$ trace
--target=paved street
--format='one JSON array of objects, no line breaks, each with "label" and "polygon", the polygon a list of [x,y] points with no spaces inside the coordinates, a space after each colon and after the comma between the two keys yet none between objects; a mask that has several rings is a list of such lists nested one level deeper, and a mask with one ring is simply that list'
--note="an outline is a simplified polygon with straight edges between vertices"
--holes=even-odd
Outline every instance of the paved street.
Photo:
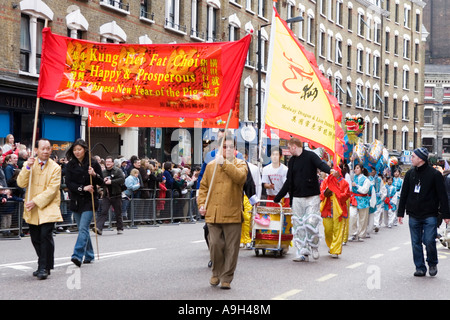
[{"label": "paved street", "polygon": [[231,290],[223,290],[209,285],[210,269],[206,266],[209,259],[207,248],[203,238],[203,222],[193,224],[165,225],[158,227],[143,226],[136,229],[125,230],[124,235],[117,235],[115,231],[105,231],[103,236],[99,236],[100,261],[77,268],[69,261],[77,234],[56,234],[55,268],[47,280],[39,281],[30,274],[36,269],[36,257],[29,238],[0,241],[0,299],[143,299],[238,300],[265,300],[278,299],[289,300],[312,299],[445,299],[449,296],[442,294],[450,287],[450,250],[439,245],[439,271],[437,277],[413,278],[414,269],[407,224],[389,229],[385,228],[362,243],[350,243],[345,246],[342,256],[337,260],[328,256],[325,242],[321,242],[320,259],[308,263],[292,262],[293,250],[280,259],[269,256],[256,256],[254,252],[241,249],[237,269]]}]

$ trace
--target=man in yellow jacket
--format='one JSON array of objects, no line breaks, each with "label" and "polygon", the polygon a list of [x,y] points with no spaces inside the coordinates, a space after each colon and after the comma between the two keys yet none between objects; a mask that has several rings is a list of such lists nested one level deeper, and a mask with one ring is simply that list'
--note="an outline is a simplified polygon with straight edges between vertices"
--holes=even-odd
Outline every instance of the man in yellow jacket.
[{"label": "man in yellow jacket", "polygon": [[[226,135],[223,147],[223,153],[220,149],[215,160],[211,161],[207,166],[200,184],[199,195],[197,200],[200,214],[204,216],[209,229],[209,241],[210,255],[212,263],[212,276],[210,280],[211,285],[216,286],[221,283],[221,289],[230,289],[230,284],[233,278],[237,263],[243,218],[242,214],[243,210],[243,187],[246,181],[248,171],[246,162],[235,157],[236,146],[234,138],[230,135]],[[209,193],[208,203],[205,202]]]},{"label": "man in yellow jacket", "polygon": [[[18,186],[22,188],[27,188],[24,204],[24,211],[23,218],[29,224],[31,240],[36,252],[38,256],[38,269],[32,274],[40,280],[46,279],[54,265],[54,252],[53,229],[56,222],[63,221],[60,209],[60,195],[61,169],[59,165],[49,158],[52,151],[50,141],[46,139],[40,139],[36,144],[37,159],[31,156],[25,164],[17,179]],[[31,177],[31,186],[29,184]]]}]

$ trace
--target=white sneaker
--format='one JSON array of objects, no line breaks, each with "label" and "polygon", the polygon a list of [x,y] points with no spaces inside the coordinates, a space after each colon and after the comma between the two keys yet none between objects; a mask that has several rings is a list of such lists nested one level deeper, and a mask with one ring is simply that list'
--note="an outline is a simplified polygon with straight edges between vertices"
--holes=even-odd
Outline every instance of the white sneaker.
[{"label": "white sneaker", "polygon": [[309,256],[301,255],[296,257],[293,260],[293,261],[298,262],[308,262],[309,260]]},{"label": "white sneaker", "polygon": [[319,254],[318,248],[313,248],[311,249],[313,258],[316,260],[318,259],[320,255]]}]

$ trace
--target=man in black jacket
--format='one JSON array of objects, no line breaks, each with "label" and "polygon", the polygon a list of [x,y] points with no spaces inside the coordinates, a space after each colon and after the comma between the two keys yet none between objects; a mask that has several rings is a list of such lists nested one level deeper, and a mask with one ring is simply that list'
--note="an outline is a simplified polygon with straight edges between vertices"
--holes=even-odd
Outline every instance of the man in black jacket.
[{"label": "man in black jacket", "polygon": [[97,234],[101,235],[105,223],[108,218],[109,207],[112,206],[116,217],[117,227],[117,233],[122,235],[123,231],[122,206],[121,192],[122,194],[122,186],[125,182],[125,178],[122,170],[114,166],[114,159],[110,156],[105,157],[105,170],[103,170],[104,183],[103,188],[103,194],[101,210],[96,221]]},{"label": "man in black jacket", "polygon": [[427,269],[425,264],[422,243],[426,246],[427,258],[430,276],[435,276],[437,272],[438,255],[436,246],[437,220],[439,212],[447,224],[450,220],[450,215],[447,196],[443,177],[441,173],[428,164],[428,153],[427,149],[422,147],[414,150],[411,159],[413,167],[406,173],[401,192],[399,206],[397,215],[400,224],[402,224],[405,211],[409,216],[409,226],[410,230],[413,254],[413,258],[416,269],[414,276],[425,276]]},{"label": "man in black jacket", "polygon": [[288,167],[287,178],[283,186],[274,199],[275,204],[279,202],[289,191],[293,215],[292,217],[294,244],[297,250],[294,261],[309,261],[309,255],[312,255],[314,259],[319,259],[319,254],[318,250],[319,242],[319,229],[321,221],[320,208],[320,186],[318,181],[317,170],[318,169],[329,174],[335,172],[313,152],[304,149],[301,141],[297,138],[292,138],[288,144],[292,156],[288,163]]}]

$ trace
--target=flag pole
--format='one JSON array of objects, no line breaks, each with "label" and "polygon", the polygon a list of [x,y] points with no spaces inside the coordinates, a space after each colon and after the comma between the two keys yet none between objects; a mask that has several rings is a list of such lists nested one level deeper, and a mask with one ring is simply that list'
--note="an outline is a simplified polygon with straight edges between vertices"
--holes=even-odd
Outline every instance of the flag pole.
[{"label": "flag pole", "polygon": [[[36,101],[35,114],[33,128],[32,142],[31,149],[31,157],[35,158],[34,157],[34,150],[36,142],[37,136],[37,128],[39,112],[40,104],[40,98],[41,97],[37,96]],[[30,168],[30,172],[29,179],[28,187],[27,202],[31,201],[30,200],[31,189],[32,179],[32,168]],[[44,27],[45,29],[48,25],[48,19],[45,19]]]},{"label": "flag pole", "polygon": [[[210,184],[209,186],[207,195],[205,203],[204,210],[206,210],[208,204],[211,191],[215,176],[218,164],[216,160],[214,167],[214,169]],[[225,129],[225,135],[222,140],[219,149],[219,154],[223,154],[223,147],[224,141],[226,137],[227,132],[231,117],[233,110],[234,109],[230,109],[229,113],[228,118]]]},{"label": "flag pole", "polygon": [[[94,230],[96,242],[97,256],[98,261],[99,259],[99,253],[98,238],[97,231],[96,218],[96,214],[94,198],[94,190],[91,194],[92,207],[94,223]],[[90,126],[90,116],[89,114],[88,123],[88,140],[89,160],[89,167],[92,167],[92,156],[91,151]],[[90,179],[90,183],[93,187],[94,188],[92,177],[93,176],[89,174]]]}]

